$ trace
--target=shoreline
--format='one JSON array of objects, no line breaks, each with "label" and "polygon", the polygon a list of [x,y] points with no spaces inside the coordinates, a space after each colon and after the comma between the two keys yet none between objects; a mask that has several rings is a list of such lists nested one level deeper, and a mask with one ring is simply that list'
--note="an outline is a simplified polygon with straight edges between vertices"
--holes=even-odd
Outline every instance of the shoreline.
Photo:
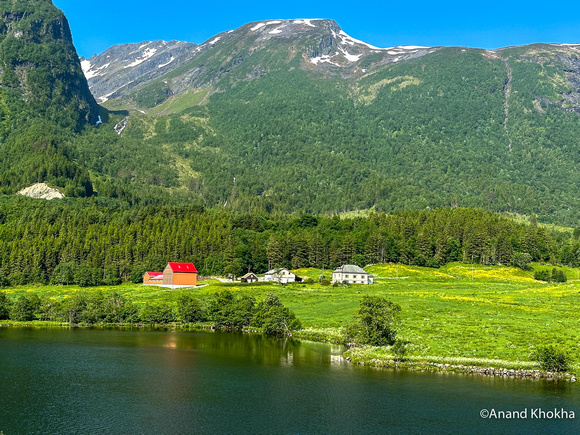
[{"label": "shoreline", "polygon": [[[468,362],[478,360],[477,358],[462,358],[431,356],[420,357],[416,356],[409,356],[405,358],[395,359],[393,355],[387,354],[383,348],[366,346],[356,347],[348,347],[336,339],[325,338],[313,328],[294,331],[290,339],[345,346],[346,350],[340,356],[349,363],[356,365],[397,370],[406,370],[420,372],[474,375],[499,377],[511,379],[545,380],[561,380],[571,382],[577,382],[576,373],[545,372],[535,368],[522,368],[522,366],[534,367],[538,365],[534,362],[527,362],[496,360],[486,360],[487,365],[468,364]],[[132,328],[137,330],[147,328],[170,331],[183,331],[216,332],[212,325],[206,324],[110,324],[71,324],[67,322],[33,321],[28,322],[8,321],[0,321],[0,328],[18,327],[23,328],[65,328],[128,329]],[[254,334],[264,334],[257,328],[251,329],[247,328],[239,332]],[[465,364],[452,363],[453,360],[465,361]],[[377,353],[384,353],[378,357]],[[516,366],[520,368],[507,368]]]}]

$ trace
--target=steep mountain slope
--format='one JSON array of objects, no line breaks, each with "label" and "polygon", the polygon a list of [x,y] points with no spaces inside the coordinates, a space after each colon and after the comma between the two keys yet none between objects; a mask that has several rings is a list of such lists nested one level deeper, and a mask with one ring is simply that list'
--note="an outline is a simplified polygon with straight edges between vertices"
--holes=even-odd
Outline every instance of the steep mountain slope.
[{"label": "steep mountain slope", "polygon": [[71,149],[63,144],[71,135],[82,130],[85,125],[99,123],[99,108],[90,92],[72,41],[69,25],[64,15],[47,0],[15,1],[0,1],[0,136],[0,192],[12,192],[33,182],[48,181],[67,189],[68,195],[86,195],[92,192],[88,172],[73,162]]},{"label": "steep mountain slope", "polygon": [[81,58],[81,65],[93,94],[101,104],[111,98],[117,98],[123,96],[132,89],[143,83],[147,83],[182,65],[196,55],[196,44],[177,41],[148,41],[138,44],[126,44],[114,46],[99,55],[95,55],[88,59]]},{"label": "steep mountain slope", "polygon": [[[373,207],[386,210],[452,206],[475,206],[497,211],[535,213],[546,219],[574,222],[579,218],[577,189],[580,183],[574,167],[580,162],[579,75],[578,46],[538,45],[489,51],[476,49],[404,47],[379,49],[347,36],[332,20],[292,20],[250,23],[234,31],[222,33],[196,48],[190,61],[107,102],[108,107],[138,109],[146,114],[131,111],[121,143],[130,137],[163,153],[157,158],[175,169],[175,177],[156,177],[160,185],[177,189],[185,196],[201,198],[208,203],[240,207],[282,207],[287,210],[338,211]],[[82,150],[87,162],[97,160],[98,150]]]},{"label": "steep mountain slope", "polygon": [[233,77],[237,80],[251,80],[265,75],[273,69],[298,62],[308,70],[345,78],[363,74],[373,67],[383,64],[402,61],[422,56],[435,50],[434,48],[409,46],[404,47],[378,48],[350,37],[332,20],[299,19],[295,20],[279,20],[249,23],[235,30],[221,33],[197,47],[187,47],[189,52],[180,58],[173,56],[174,62],[164,59],[162,72],[167,75],[161,80],[154,81],[160,74],[145,76],[134,84],[133,79],[125,80],[122,75],[116,77],[119,84],[125,82],[126,88],[114,94],[109,94],[110,89],[103,89],[93,77],[110,74],[109,71],[119,71],[111,51],[117,52],[129,49],[131,54],[120,59],[119,63],[124,70],[137,59],[143,69],[154,70],[158,65],[153,54],[158,55],[159,47],[168,43],[159,42],[116,46],[97,56],[93,56],[85,69],[93,94],[100,100],[127,97],[132,89],[136,91],[133,100],[138,105],[153,106],[172,96],[187,92],[194,88],[203,88],[217,84],[227,78]]}]

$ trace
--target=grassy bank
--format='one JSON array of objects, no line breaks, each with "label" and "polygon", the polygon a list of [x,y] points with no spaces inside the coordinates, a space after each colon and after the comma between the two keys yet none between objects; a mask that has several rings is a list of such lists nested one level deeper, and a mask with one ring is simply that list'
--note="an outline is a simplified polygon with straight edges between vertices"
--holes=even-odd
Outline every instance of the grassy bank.
[{"label": "grassy bank", "polygon": [[[399,265],[379,265],[366,268],[375,275],[375,284],[370,286],[337,287],[305,284],[275,285],[222,284],[216,281],[204,282],[205,287],[188,290],[173,290],[156,287],[126,284],[115,287],[100,287],[83,289],[73,286],[30,286],[2,289],[11,299],[28,292],[57,299],[69,297],[79,291],[107,293],[117,291],[139,304],[155,300],[174,302],[183,291],[205,296],[227,289],[233,292],[253,295],[259,300],[269,293],[277,293],[283,303],[296,313],[304,327],[296,336],[305,339],[334,341],[340,338],[342,327],[352,320],[363,294],[384,296],[401,305],[402,309],[399,337],[410,342],[408,355],[411,361],[448,361],[462,357],[468,363],[499,361],[511,368],[533,367],[531,354],[537,346],[553,344],[565,349],[573,358],[575,371],[580,371],[580,317],[577,313],[580,305],[580,281],[576,280],[578,269],[567,270],[569,282],[557,285],[534,281],[532,273],[513,268],[490,266],[473,266],[455,263],[438,269],[432,269]],[[389,358],[389,348],[375,349],[369,359]],[[310,269],[297,271],[299,275],[318,276],[322,271]]]}]

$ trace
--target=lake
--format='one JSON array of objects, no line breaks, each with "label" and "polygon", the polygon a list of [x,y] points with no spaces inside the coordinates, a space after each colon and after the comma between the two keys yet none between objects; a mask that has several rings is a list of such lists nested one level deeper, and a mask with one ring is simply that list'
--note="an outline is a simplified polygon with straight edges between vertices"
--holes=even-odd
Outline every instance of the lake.
[{"label": "lake", "polygon": [[[508,379],[468,375],[423,373],[355,366],[340,358],[343,347],[317,343],[276,340],[262,335],[131,330],[0,328],[0,430],[6,435],[26,433],[188,434],[197,433],[303,434],[316,433],[540,433],[580,433],[580,385],[561,381]],[[500,411],[522,411],[518,419],[504,417],[493,418]],[[566,418],[562,412],[575,412],[575,419]],[[481,418],[482,410],[488,410],[492,418]]]}]

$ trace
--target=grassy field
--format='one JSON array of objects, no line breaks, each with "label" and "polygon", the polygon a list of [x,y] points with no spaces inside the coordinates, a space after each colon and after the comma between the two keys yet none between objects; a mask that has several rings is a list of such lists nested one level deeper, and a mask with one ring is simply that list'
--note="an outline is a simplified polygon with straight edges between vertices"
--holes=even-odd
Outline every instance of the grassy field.
[{"label": "grassy field", "polygon": [[[366,267],[375,277],[375,284],[370,286],[357,285],[341,287],[302,284],[276,285],[221,284],[216,281],[204,282],[205,287],[189,290],[173,290],[141,285],[128,285],[83,289],[73,286],[61,286],[15,287],[2,290],[12,297],[30,292],[59,299],[67,297],[78,291],[97,292],[119,291],[137,303],[153,300],[173,301],[184,291],[204,296],[227,289],[236,292],[253,295],[260,300],[269,292],[277,293],[284,304],[295,311],[307,330],[304,336],[320,334],[328,336],[339,336],[341,327],[352,321],[363,294],[384,296],[401,305],[403,314],[398,337],[410,341],[410,355],[414,358],[460,358],[511,361],[520,365],[532,360],[531,355],[537,345],[554,344],[566,349],[573,357],[577,370],[580,359],[580,317],[577,310],[580,305],[580,281],[576,280],[578,269],[565,269],[570,281],[557,285],[534,281],[532,273],[513,268],[490,266],[475,266],[453,263],[439,269],[432,269],[400,265],[381,265]],[[311,269],[296,270],[301,276],[318,277],[323,271]]]}]

